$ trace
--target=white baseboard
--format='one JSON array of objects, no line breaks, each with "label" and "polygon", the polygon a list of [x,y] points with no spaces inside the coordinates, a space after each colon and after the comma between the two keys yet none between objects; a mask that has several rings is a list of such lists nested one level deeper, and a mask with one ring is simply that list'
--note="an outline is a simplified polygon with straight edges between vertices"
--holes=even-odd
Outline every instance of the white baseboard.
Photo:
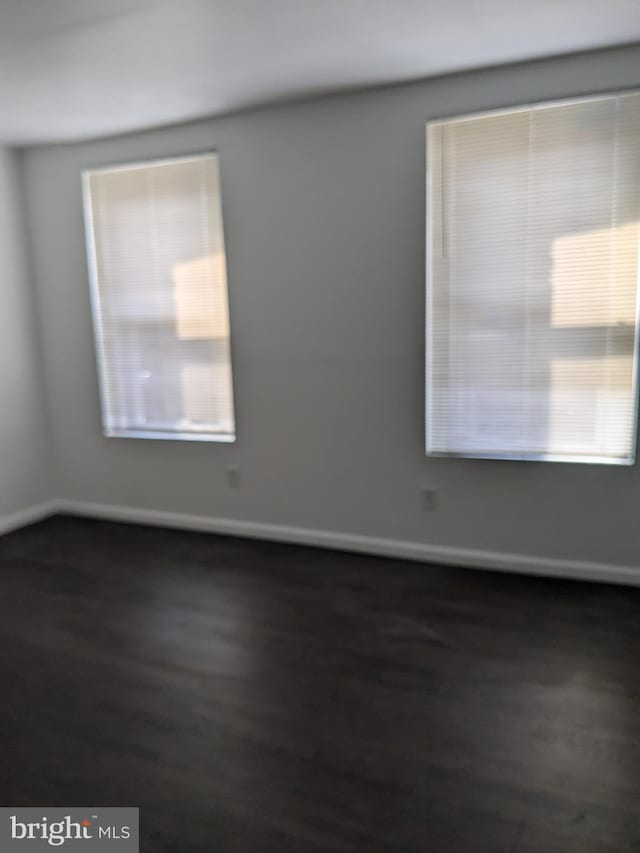
[{"label": "white baseboard", "polygon": [[532,556],[501,552],[433,545],[410,541],[382,538],[306,528],[267,524],[130,507],[65,500],[59,500],[56,506],[58,512],[98,519],[193,530],[312,546],[431,563],[536,575],[634,585],[640,585],[640,567]]},{"label": "white baseboard", "polygon": [[0,516],[0,536],[28,525],[42,520],[54,514],[59,511],[59,504],[57,500],[50,500],[4,516]]}]

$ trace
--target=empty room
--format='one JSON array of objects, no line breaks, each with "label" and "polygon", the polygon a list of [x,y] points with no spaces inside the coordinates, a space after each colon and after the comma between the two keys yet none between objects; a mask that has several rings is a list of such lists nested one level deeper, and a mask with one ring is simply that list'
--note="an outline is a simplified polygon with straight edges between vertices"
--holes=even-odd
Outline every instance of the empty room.
[{"label": "empty room", "polygon": [[0,851],[48,850],[177,853],[613,853],[640,850],[640,475],[637,461],[640,219],[640,8],[636,0],[452,0],[58,0],[0,0]]}]

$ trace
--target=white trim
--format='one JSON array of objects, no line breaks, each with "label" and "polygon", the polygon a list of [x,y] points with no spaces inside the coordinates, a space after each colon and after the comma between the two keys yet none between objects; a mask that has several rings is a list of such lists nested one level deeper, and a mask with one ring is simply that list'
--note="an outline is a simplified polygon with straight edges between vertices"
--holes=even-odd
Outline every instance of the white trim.
[{"label": "white trim", "polygon": [[24,509],[5,516],[0,516],[0,536],[22,527],[38,522],[54,514],[59,511],[59,503],[55,500],[50,500]]},{"label": "white trim", "polygon": [[136,429],[129,430],[103,429],[103,434],[106,438],[156,440],[169,440],[202,442],[223,443],[233,443],[237,440],[235,433],[223,433],[187,431],[136,430]]},{"label": "white trim", "polygon": [[594,94],[590,94],[559,98],[544,99],[523,104],[516,104],[484,110],[442,116],[431,118],[426,121],[427,126],[448,123],[459,123],[481,119],[497,117],[504,115],[529,111],[577,105],[582,103],[616,99],[622,97],[640,95],[640,89],[635,87],[612,90]]},{"label": "white trim", "polygon": [[144,168],[162,167],[179,163],[185,163],[208,159],[219,160],[219,155],[217,150],[208,150],[200,153],[153,158],[146,160],[129,161],[85,168],[82,172],[82,177],[89,177],[94,174],[100,174]]},{"label": "white trim", "polygon": [[[233,432],[217,431],[214,424],[206,429],[165,429],[121,428],[112,426],[114,419],[109,391],[107,360],[105,352],[103,315],[100,288],[97,236],[94,220],[96,206],[92,186],[92,179],[97,176],[131,170],[137,170],[174,165],[180,163],[201,163],[211,161],[217,188],[214,201],[219,209],[220,233],[224,271],[224,300],[228,316],[229,312],[228,283],[220,185],[221,178],[218,152],[210,151],[205,153],[162,158],[101,167],[84,169],[81,174],[81,183],[90,302],[103,435],[110,438],[232,443],[236,441],[235,414],[233,388],[233,366],[229,346],[227,351],[230,373]],[[205,199],[208,227],[211,226],[209,201]],[[205,178],[201,175],[200,196],[206,195],[203,185]],[[228,325],[231,319],[227,316]]]},{"label": "white trim", "polygon": [[[635,87],[594,94],[547,100],[428,119],[425,124],[426,192],[425,328],[426,343],[425,352],[425,452],[427,457],[502,460],[537,462],[634,466],[636,461],[639,419],[638,388],[640,349],[640,286],[636,288],[636,304],[632,361],[632,399],[634,403],[632,421],[632,444],[627,455],[619,456],[533,452],[489,451],[481,449],[461,450],[451,449],[439,450],[431,448],[431,435],[433,431],[433,416],[432,407],[428,405],[431,395],[431,375],[433,366],[432,339],[434,275],[433,270],[433,237],[431,225],[433,221],[432,175],[433,159],[429,150],[430,132],[435,128],[440,128],[443,134],[445,128],[451,125],[526,112],[532,112],[608,100],[616,102],[616,134],[620,99],[640,97],[640,89]],[[444,176],[440,175],[440,195],[444,192]],[[442,134],[439,142],[441,152],[445,143]],[[640,284],[640,266],[637,275]],[[441,225],[444,229],[444,215]]]},{"label": "white trim", "polygon": [[640,567],[618,565],[444,546],[331,531],[177,513],[115,505],[101,504],[70,500],[57,501],[57,511],[74,515],[106,520],[192,530],[311,546],[446,565],[537,575],[634,585],[640,585]]}]

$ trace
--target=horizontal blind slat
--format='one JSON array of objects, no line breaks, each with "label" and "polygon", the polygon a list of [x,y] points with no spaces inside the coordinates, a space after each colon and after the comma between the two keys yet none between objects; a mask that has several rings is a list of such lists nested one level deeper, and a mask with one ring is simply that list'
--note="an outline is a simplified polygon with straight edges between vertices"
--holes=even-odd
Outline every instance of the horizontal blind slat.
[{"label": "horizontal blind slat", "polygon": [[640,205],[640,95],[634,93],[432,123],[428,124],[428,174],[430,193],[428,212],[427,387],[427,452],[469,455],[555,457],[619,461],[633,459],[635,441],[638,260]]},{"label": "horizontal blind slat", "polygon": [[235,435],[230,348],[227,284],[217,156],[199,157],[88,172],[85,178],[85,201],[94,249],[93,289],[96,336],[100,370],[104,431],[109,434]]}]

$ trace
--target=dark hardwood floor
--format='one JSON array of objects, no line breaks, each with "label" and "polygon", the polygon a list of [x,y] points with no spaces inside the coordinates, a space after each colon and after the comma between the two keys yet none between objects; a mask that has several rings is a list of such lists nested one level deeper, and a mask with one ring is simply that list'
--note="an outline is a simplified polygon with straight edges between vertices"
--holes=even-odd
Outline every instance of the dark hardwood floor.
[{"label": "dark hardwood floor", "polygon": [[0,539],[0,805],[140,805],[144,851],[231,851],[312,853],[396,851],[545,851],[640,851],[640,590],[468,571],[200,534],[57,517]]}]

